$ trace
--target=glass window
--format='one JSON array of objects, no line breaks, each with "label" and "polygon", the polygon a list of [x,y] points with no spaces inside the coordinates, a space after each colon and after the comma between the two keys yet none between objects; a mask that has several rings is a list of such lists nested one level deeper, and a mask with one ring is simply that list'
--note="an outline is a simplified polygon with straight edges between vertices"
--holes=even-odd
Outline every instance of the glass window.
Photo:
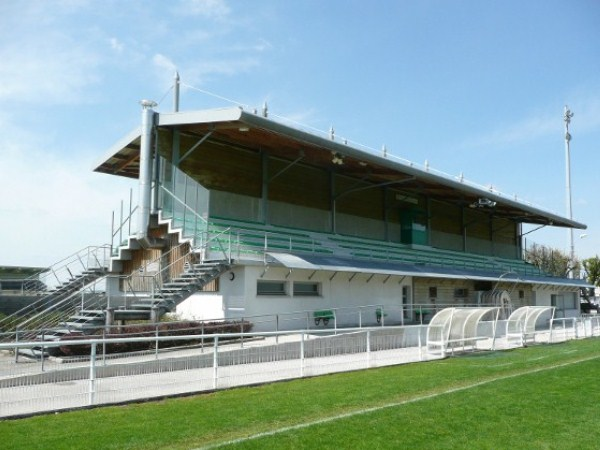
[{"label": "glass window", "polygon": [[293,292],[294,296],[320,296],[320,284],[315,282],[294,282],[293,288]]},{"label": "glass window", "polygon": [[282,281],[273,281],[257,280],[257,295],[286,295],[286,283]]},{"label": "glass window", "polygon": [[468,297],[468,289],[464,288],[455,288],[454,291],[454,297],[457,298],[464,298]]}]

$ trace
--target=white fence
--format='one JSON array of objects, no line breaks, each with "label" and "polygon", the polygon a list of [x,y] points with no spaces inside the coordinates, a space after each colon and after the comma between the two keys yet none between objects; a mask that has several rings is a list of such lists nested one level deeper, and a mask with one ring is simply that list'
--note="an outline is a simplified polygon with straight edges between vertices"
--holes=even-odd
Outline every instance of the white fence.
[{"label": "white fence", "polygon": [[[0,344],[0,417],[6,417],[104,404],[108,404],[212,390],[336,372],[383,366],[427,359],[421,341],[424,327],[420,326],[345,330],[337,335],[325,330],[317,330],[280,333],[258,333],[122,338],[108,340],[96,339],[45,343],[46,349],[56,347],[85,349],[87,355],[75,357],[54,357],[38,359],[19,358],[17,363],[11,351],[40,347],[40,342]],[[110,345],[147,342],[148,351],[124,354],[104,354],[103,349]],[[156,346],[169,341],[187,342],[188,346],[156,350]]]},{"label": "white fence", "polygon": [[[14,351],[41,347],[39,342],[0,343],[0,417],[10,417],[98,405],[112,404],[166,396],[172,396],[302,377],[428,360],[438,357],[426,353],[426,325],[337,330],[303,330],[292,332],[249,333],[121,338],[107,340],[95,339],[43,343],[47,349],[53,347],[74,350],[74,345],[86,352],[83,356],[15,359]],[[590,317],[579,319],[555,319],[551,329],[541,330],[537,342],[554,342],[600,335],[600,317]],[[132,342],[145,343],[147,350],[133,353],[108,354],[105,350],[109,347]],[[160,348],[168,342],[186,343],[186,347]],[[507,348],[506,339],[496,339],[496,349]]]}]

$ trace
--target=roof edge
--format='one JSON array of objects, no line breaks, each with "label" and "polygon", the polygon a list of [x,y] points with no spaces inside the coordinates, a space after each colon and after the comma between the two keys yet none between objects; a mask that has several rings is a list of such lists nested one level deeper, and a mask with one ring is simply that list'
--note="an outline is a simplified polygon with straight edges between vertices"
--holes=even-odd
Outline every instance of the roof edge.
[{"label": "roof edge", "polygon": [[121,138],[106,151],[102,158],[98,159],[92,168],[93,171],[103,173],[103,171],[99,170],[103,164],[125,147],[131,144],[132,142],[141,137],[141,125],[132,130]]}]

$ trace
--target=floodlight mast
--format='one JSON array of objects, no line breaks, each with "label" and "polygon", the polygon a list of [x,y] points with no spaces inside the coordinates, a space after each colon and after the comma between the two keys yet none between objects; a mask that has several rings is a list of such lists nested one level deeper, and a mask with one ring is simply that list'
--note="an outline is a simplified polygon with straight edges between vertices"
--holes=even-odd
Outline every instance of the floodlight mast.
[{"label": "floodlight mast", "polygon": [[[569,126],[571,119],[574,115],[570,110],[566,104],[564,109],[565,135],[565,147],[566,169],[566,201],[568,218],[572,221],[572,209],[570,165],[570,144],[571,136],[569,132]],[[568,228],[568,236],[570,253],[569,254],[569,264],[568,271],[569,269],[568,278],[574,278],[574,274],[573,272],[575,261],[574,239],[573,234],[573,228]]]}]

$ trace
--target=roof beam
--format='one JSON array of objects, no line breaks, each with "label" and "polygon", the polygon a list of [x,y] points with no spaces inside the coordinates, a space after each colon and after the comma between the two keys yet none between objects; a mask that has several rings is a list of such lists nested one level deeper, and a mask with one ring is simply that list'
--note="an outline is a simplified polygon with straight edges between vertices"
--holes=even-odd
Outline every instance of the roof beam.
[{"label": "roof beam", "polygon": [[205,135],[196,143],[179,159],[179,163],[183,162],[192,152],[202,144],[212,135],[213,131],[214,130],[211,130]]}]

